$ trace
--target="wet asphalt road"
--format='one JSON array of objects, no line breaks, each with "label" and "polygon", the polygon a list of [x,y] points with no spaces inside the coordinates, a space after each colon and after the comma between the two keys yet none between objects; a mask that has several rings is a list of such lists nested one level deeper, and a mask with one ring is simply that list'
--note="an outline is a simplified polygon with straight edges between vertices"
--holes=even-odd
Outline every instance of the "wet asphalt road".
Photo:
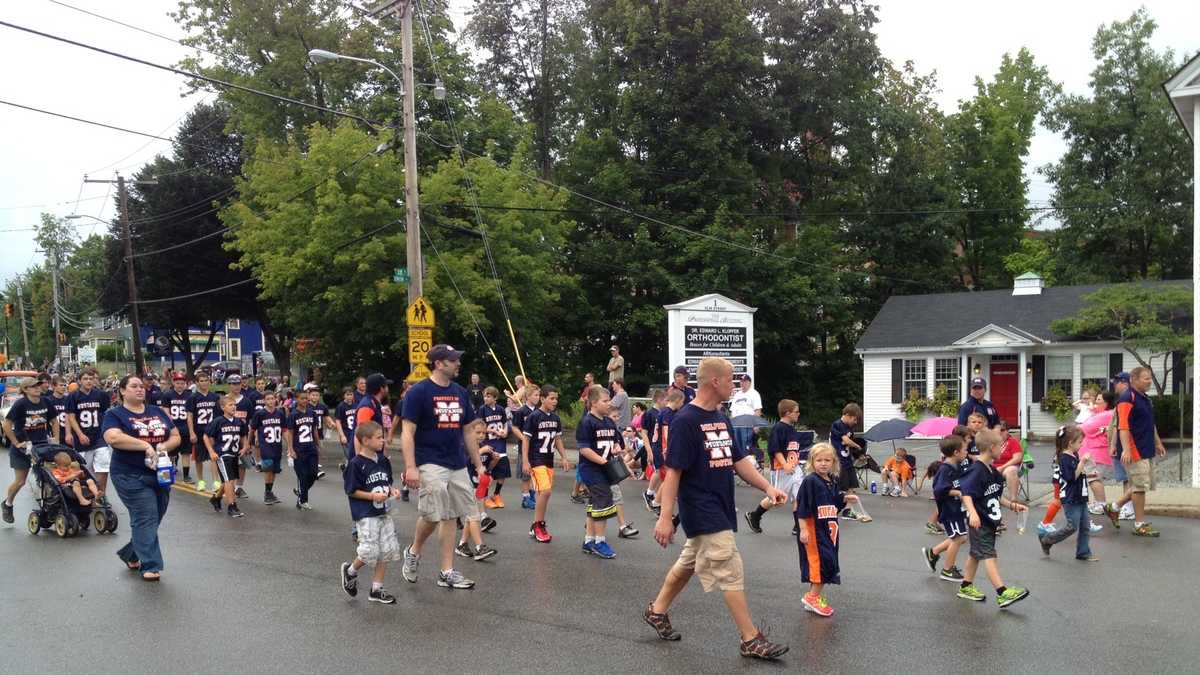
[{"label": "wet asphalt road", "polygon": [[[526,537],[531,512],[521,511],[515,484],[506,488],[508,508],[494,512],[501,525],[485,539],[501,553],[486,563],[455,558],[461,570],[480,583],[472,592],[437,588],[433,548],[428,548],[418,584],[407,584],[395,564],[387,581],[399,604],[386,606],[345,598],[337,579],[337,565],[353,556],[347,505],[334,471],[314,488],[313,512],[261,504],[261,476],[252,472],[240,521],[216,514],[201,497],[176,492],[161,531],[167,565],[162,583],[149,585],[127,572],[113,554],[129,535],[125,510],[117,536],[84,535],[65,541],[45,532],[33,538],[23,527],[32,502],[26,489],[17,500],[17,526],[0,525],[0,652],[3,672],[387,672],[723,672],[749,670],[854,673],[971,673],[1193,672],[1200,655],[1195,626],[1200,600],[1193,571],[1200,560],[1200,521],[1159,518],[1162,539],[1146,540],[1107,531],[1092,540],[1100,564],[1076,563],[1069,543],[1044,560],[1032,534],[1003,536],[998,546],[1006,583],[1030,587],[1033,596],[1004,612],[996,609],[990,587],[986,604],[957,600],[952,584],[935,579],[924,566],[918,548],[936,541],[921,530],[931,504],[925,499],[866,498],[874,524],[844,523],[841,544],[842,585],[826,593],[837,614],[828,620],[802,611],[796,548],[785,512],[768,513],[761,536],[741,528],[737,539],[745,561],[750,605],[757,622],[792,648],[781,664],[749,663],[737,655],[737,637],[719,595],[703,593],[695,581],[671,611],[682,642],[661,643],[639,617],[678,552],[679,540],[666,552],[651,540],[649,515],[635,497],[642,484],[626,482],[629,515],[643,533],[635,540],[612,540],[619,557],[611,562],[580,554],[584,508],[569,501],[570,476],[559,473],[548,521],[555,542],[539,546]],[[402,542],[412,538],[413,505],[399,504],[396,519]],[[739,506],[751,509],[757,493],[739,487]],[[288,474],[277,483],[276,493],[289,496],[295,479]],[[6,485],[12,474],[2,467],[0,479]]]}]

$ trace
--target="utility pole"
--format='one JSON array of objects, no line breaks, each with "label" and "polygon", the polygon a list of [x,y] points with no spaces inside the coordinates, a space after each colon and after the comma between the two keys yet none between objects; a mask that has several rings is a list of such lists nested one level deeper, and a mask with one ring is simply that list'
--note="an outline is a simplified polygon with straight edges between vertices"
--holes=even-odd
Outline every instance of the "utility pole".
[{"label": "utility pole", "polygon": [[399,14],[401,23],[403,122],[405,167],[404,171],[406,218],[406,265],[409,273],[408,304],[412,305],[423,293],[423,278],[416,141],[415,105],[414,98],[416,89],[413,66],[412,23],[415,10],[415,0],[385,0],[368,9],[368,13],[375,18]]},{"label": "utility pole", "polygon": [[[93,180],[85,178],[85,183],[117,183],[119,193],[122,233],[130,310],[131,328],[131,340],[135,365],[135,374],[140,377],[145,374],[145,365],[141,342],[141,329],[138,297],[127,202],[127,185],[124,177],[118,175],[115,181],[109,180]],[[137,181],[137,185],[157,185],[157,181]]]},{"label": "utility pole", "polygon": [[21,324],[23,343],[23,351],[26,368],[31,364],[28,338],[25,315],[25,305],[22,285],[18,284],[18,305],[19,317]]},{"label": "utility pole", "polygon": [[53,249],[46,252],[50,257],[52,280],[53,329],[54,355],[53,362],[58,366],[57,370],[61,373],[61,347],[60,340],[61,330],[60,315],[61,311],[58,302],[59,290],[58,292],[59,258],[56,244]]}]

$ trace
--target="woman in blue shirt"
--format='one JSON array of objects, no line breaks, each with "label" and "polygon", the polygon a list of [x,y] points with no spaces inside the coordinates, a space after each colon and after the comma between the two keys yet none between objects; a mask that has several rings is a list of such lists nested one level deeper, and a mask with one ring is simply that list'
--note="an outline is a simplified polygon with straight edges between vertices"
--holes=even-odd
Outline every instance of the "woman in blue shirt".
[{"label": "woman in blue shirt", "polygon": [[140,570],[145,581],[158,581],[164,565],[158,537],[158,527],[167,510],[170,488],[159,485],[155,470],[158,453],[171,451],[180,444],[180,436],[175,424],[167,414],[157,406],[146,403],[147,392],[141,379],[131,374],[121,379],[119,386],[120,404],[105,412],[102,429],[105,442],[113,451],[110,466],[110,479],[129,514],[131,540],[116,553],[130,570]]}]

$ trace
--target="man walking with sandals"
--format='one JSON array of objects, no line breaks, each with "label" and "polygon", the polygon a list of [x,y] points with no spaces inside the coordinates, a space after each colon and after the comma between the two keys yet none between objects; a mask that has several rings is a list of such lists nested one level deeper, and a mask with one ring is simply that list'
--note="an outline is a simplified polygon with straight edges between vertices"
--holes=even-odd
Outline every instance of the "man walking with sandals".
[{"label": "man walking with sandals", "polygon": [[742,656],[771,660],[779,658],[788,651],[788,647],[770,642],[753,623],[745,597],[743,564],[734,539],[737,523],[734,499],[734,473],[778,504],[786,503],[787,495],[769,484],[756,469],[753,460],[733,441],[731,421],[720,411],[721,402],[729,399],[733,388],[733,367],[722,358],[706,358],[700,364],[697,377],[699,390],[693,401],[679,410],[672,422],[664,474],[665,478],[658,494],[662,509],[654,531],[655,540],[665,548],[671,543],[675,527],[671,516],[678,496],[680,520],[687,538],[679,557],[670,570],[658,595],[645,610],[644,618],[663,640],[679,640],[682,636],[673,629],[667,614],[671,604],[695,574],[706,593],[719,587],[740,634],[740,652]]}]

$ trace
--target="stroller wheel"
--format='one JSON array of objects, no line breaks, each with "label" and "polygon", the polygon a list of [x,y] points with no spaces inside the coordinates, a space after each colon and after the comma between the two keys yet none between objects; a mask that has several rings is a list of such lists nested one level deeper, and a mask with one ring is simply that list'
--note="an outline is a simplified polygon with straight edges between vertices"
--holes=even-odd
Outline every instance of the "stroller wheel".
[{"label": "stroller wheel", "polygon": [[68,514],[67,519],[68,536],[73,537],[77,535],[80,531],[80,526],[79,519],[73,514]]},{"label": "stroller wheel", "polygon": [[69,532],[68,528],[67,519],[64,514],[59,514],[54,520],[53,525],[55,533],[61,538],[67,537]]},{"label": "stroller wheel", "polygon": [[118,518],[115,512],[109,511],[105,513],[106,523],[106,531],[110,533],[115,532],[118,526]]},{"label": "stroller wheel", "polygon": [[103,511],[98,510],[92,513],[91,521],[96,533],[102,533],[106,530],[107,520]]},{"label": "stroller wheel", "polygon": [[38,535],[41,529],[41,522],[39,514],[35,511],[30,513],[27,522],[27,527],[31,535]]}]

